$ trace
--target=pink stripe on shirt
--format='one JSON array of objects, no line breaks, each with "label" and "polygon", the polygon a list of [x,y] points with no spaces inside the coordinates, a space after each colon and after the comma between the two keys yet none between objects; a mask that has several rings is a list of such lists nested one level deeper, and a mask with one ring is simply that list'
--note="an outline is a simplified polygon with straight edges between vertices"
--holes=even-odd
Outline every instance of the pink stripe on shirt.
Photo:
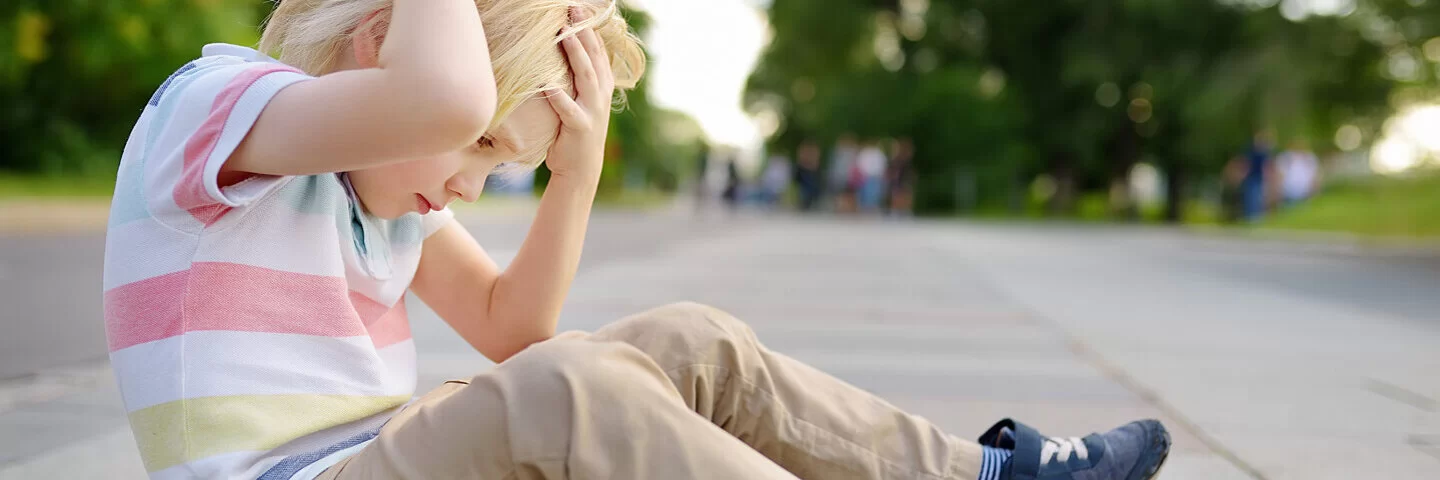
[{"label": "pink stripe on shirt", "polygon": [[184,148],[183,170],[173,193],[174,200],[180,208],[186,210],[196,219],[208,226],[225,214],[230,209],[210,196],[205,187],[204,174],[207,162],[217,145],[232,111],[245,91],[263,76],[275,72],[299,72],[293,68],[279,64],[267,64],[244,71],[232,79],[216,97],[211,107],[211,113],[187,142]]},{"label": "pink stripe on shirt", "polygon": [[403,295],[393,307],[388,308],[358,292],[350,291],[350,300],[363,321],[375,347],[379,349],[389,345],[411,339],[411,333]]},{"label": "pink stripe on shirt", "polygon": [[112,288],[104,294],[104,314],[109,350],[113,352],[131,346],[176,335],[182,333],[182,302],[189,275],[189,270],[183,270]]},{"label": "pink stripe on shirt", "polygon": [[262,332],[341,337],[365,335],[367,330],[355,308],[351,306],[345,278],[295,273],[234,263],[195,262],[190,270],[147,279],[112,289],[105,294],[106,315],[111,351],[192,331],[217,330]]}]

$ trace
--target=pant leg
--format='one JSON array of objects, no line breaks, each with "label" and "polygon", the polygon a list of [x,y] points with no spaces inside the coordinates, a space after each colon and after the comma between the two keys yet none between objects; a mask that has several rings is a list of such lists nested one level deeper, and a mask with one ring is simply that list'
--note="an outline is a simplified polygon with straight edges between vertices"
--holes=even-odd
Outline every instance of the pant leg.
[{"label": "pant leg", "polygon": [[1261,219],[1265,212],[1265,193],[1264,184],[1259,181],[1246,180],[1242,185],[1242,189],[1244,214],[1245,219],[1249,221],[1256,221]]},{"label": "pant leg", "polygon": [[487,372],[464,382],[448,382],[400,412],[383,427],[375,441],[354,455],[325,471],[320,479],[718,479],[795,479],[788,472],[688,409],[671,382],[647,356],[631,346],[616,342],[585,341],[586,334],[574,332],[534,345]]},{"label": "pant leg", "polygon": [[878,184],[879,180],[871,177],[866,177],[862,182],[859,189],[860,209],[868,211],[878,208],[879,198],[879,191]]},{"label": "pant leg", "polygon": [[944,433],[924,419],[904,412],[879,398],[791,358],[764,348],[747,325],[722,311],[696,304],[676,304],[633,316],[598,330],[591,339],[626,342],[650,356],[668,375],[689,407],[802,479],[975,479],[980,468],[981,446]]}]

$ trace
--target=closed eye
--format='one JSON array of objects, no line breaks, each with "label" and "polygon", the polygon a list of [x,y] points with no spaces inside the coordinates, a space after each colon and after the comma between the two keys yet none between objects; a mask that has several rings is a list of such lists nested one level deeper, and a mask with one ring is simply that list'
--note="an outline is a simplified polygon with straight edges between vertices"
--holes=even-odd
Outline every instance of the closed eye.
[{"label": "closed eye", "polygon": [[489,135],[485,135],[480,138],[476,143],[477,146],[481,148],[493,148],[495,143],[493,138]]}]

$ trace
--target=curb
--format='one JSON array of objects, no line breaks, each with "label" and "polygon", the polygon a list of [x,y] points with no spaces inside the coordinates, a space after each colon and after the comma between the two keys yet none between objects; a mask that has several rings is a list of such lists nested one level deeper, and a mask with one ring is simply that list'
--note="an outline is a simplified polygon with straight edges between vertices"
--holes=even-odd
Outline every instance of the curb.
[{"label": "curb", "polygon": [[108,198],[57,198],[53,199],[37,198],[20,198],[0,201],[0,234],[52,234],[57,233],[104,232],[108,221],[110,202]]},{"label": "curb", "polygon": [[[103,233],[107,228],[110,205],[110,198],[78,198],[70,197],[42,198],[27,197],[0,200],[0,235],[29,235],[95,233]],[[519,201],[498,200],[471,204],[457,204],[451,207],[459,219],[489,216],[520,216],[533,215],[538,206],[538,201]]]}]

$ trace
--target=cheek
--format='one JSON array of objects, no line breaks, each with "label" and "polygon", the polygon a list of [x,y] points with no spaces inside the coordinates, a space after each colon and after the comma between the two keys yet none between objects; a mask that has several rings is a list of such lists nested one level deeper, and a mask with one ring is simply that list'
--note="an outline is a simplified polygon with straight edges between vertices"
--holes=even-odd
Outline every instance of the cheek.
[{"label": "cheek", "polygon": [[449,163],[445,157],[403,162],[350,173],[351,181],[362,201],[373,210],[378,208],[383,210],[382,204],[388,205],[399,201],[408,207],[414,193],[431,194],[441,188],[452,173]]},{"label": "cheek", "polygon": [[378,173],[381,181],[386,183],[396,190],[405,190],[405,193],[426,193],[444,183],[457,169],[453,156],[438,157],[404,162],[382,167]]}]

